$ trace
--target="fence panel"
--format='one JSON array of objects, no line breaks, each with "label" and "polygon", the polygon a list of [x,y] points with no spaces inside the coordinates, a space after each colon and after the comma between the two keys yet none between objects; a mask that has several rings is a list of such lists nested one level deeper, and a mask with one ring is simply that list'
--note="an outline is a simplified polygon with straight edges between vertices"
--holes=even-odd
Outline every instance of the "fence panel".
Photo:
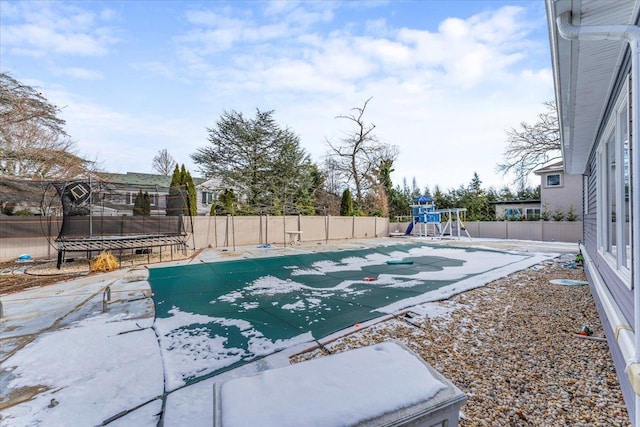
[{"label": "fence panel", "polygon": [[506,227],[507,239],[542,241],[542,231],[544,222],[538,221],[534,222],[528,221],[505,221]]},{"label": "fence panel", "polygon": [[300,218],[301,230],[303,231],[302,240],[305,241],[324,241],[328,238],[329,222],[328,224],[329,216],[301,216]]},{"label": "fence panel", "polygon": [[0,216],[0,239],[11,238],[40,237],[45,236],[52,236],[57,237],[62,224],[62,217],[48,217],[40,216],[34,217],[12,216]]},{"label": "fence panel", "polygon": [[475,222],[477,225],[477,234],[471,233],[468,226],[467,229],[472,237],[485,238],[507,239],[508,234],[507,232],[508,228],[507,221],[499,221],[494,222]]},{"label": "fence panel", "polygon": [[353,217],[329,217],[329,240],[342,239],[347,239],[352,238],[353,234]]},{"label": "fence panel", "polygon": [[542,240],[547,241],[572,242],[579,242],[583,240],[583,224],[580,220],[575,222],[561,221],[557,222],[542,222]]},{"label": "fence panel", "polygon": [[[301,231],[301,241],[317,241],[388,236],[390,231],[394,232],[406,230],[408,223],[389,223],[387,218],[368,217],[292,216],[218,217],[201,216],[193,218],[193,235],[189,237],[187,244],[196,248],[253,245],[268,243],[277,244],[288,243],[289,238],[284,231]],[[61,218],[24,217],[0,217],[0,260],[15,259],[24,252],[35,258],[50,258],[56,256],[56,249],[52,242],[58,235],[61,225]],[[466,227],[471,237],[547,241],[577,242],[582,240],[582,222],[528,221],[495,221],[491,222],[466,222]],[[115,235],[162,230],[173,230],[175,225],[170,218],[154,218],[114,217],[110,220],[96,217],[94,221],[94,232],[107,229],[115,232]],[[98,225],[112,220],[105,229]]]}]

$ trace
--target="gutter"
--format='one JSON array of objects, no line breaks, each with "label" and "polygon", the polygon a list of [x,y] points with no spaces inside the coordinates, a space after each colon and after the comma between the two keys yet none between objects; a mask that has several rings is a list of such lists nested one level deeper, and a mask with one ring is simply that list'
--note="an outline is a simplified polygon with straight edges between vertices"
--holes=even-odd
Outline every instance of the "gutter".
[{"label": "gutter", "polygon": [[[619,325],[625,325],[617,322],[625,318],[615,317],[620,313],[615,301],[607,289],[604,283],[594,285],[600,297],[607,297],[607,305],[603,304],[611,322],[616,322],[614,326],[615,338],[626,360],[629,380],[635,394],[635,415],[634,426],[640,426],[640,256],[637,252],[640,248],[640,200],[640,149],[636,140],[634,149],[634,141],[640,134],[640,67],[640,27],[633,25],[616,25],[576,26],[571,23],[571,11],[562,14],[555,19],[560,36],[568,40],[590,41],[605,40],[625,41],[629,44],[631,52],[631,100],[630,104],[632,115],[630,154],[631,168],[632,243],[631,247],[632,253],[632,277],[631,282],[634,292],[634,316],[633,333],[624,329],[619,329]],[[628,337],[630,333],[633,337],[633,346],[629,349]],[[600,278],[599,274],[595,271],[596,275],[591,276]],[[590,262],[589,269],[593,268]]]}]

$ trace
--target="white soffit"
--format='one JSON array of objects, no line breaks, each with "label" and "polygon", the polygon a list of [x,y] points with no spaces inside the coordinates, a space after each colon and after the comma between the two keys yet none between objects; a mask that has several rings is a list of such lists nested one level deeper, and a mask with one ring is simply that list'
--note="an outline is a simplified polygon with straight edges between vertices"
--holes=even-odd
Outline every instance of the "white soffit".
[{"label": "white soffit", "polygon": [[615,78],[627,46],[625,41],[570,41],[562,38],[558,33],[555,24],[555,18],[567,10],[572,11],[572,24],[578,26],[603,25],[630,25],[634,13],[636,0],[620,0],[615,2],[596,0],[551,1],[547,10],[554,15],[550,16],[549,25],[554,24],[550,31],[554,69],[554,76],[560,112],[560,120],[565,168],[568,173],[577,174],[583,173],[596,138],[600,123],[604,115]]}]

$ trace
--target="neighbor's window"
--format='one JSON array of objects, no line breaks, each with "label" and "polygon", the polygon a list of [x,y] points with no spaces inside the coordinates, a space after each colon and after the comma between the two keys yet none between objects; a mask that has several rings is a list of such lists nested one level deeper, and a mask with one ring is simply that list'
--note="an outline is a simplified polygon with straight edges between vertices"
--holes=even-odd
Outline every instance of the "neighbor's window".
[{"label": "neighbor's window", "polygon": [[560,186],[561,184],[561,176],[558,172],[558,174],[552,174],[546,175],[546,187],[551,187]]},{"label": "neighbor's window", "polygon": [[529,220],[539,220],[541,216],[541,209],[539,208],[527,208],[526,211],[526,219]]},{"label": "neighbor's window", "polygon": [[212,204],[214,199],[214,193],[210,192],[203,192],[205,191],[202,192],[201,201],[202,205],[204,206]]},{"label": "neighbor's window", "polygon": [[518,219],[518,221],[521,217],[521,213],[520,208],[509,208],[505,209],[505,218],[508,219],[514,220]]},{"label": "neighbor's window", "polygon": [[604,137],[601,141],[597,151],[598,161],[597,195],[598,209],[597,232],[599,250],[607,261],[629,287],[631,287],[631,249],[630,245],[631,227],[631,202],[629,196],[630,173],[629,168],[629,154],[631,147],[629,140],[629,122],[628,93],[625,86],[621,93],[605,129]]}]

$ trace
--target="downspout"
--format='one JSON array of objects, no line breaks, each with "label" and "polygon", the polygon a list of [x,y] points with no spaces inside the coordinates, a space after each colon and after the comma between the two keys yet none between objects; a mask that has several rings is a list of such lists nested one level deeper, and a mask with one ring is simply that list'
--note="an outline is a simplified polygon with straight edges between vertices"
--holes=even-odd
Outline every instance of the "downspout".
[{"label": "downspout", "polygon": [[[640,426],[640,256],[637,252],[640,248],[640,194],[640,148],[637,144],[640,138],[640,26],[629,25],[575,26],[571,24],[571,12],[565,12],[556,19],[559,34],[565,39],[586,41],[593,40],[608,40],[625,41],[629,44],[631,52],[631,106],[632,116],[631,137],[632,141],[630,157],[632,162],[631,169],[632,237],[632,284],[634,292],[634,353],[631,360],[626,360],[629,380],[635,394],[635,426]],[[616,341],[618,338],[618,330],[616,330]]]}]

